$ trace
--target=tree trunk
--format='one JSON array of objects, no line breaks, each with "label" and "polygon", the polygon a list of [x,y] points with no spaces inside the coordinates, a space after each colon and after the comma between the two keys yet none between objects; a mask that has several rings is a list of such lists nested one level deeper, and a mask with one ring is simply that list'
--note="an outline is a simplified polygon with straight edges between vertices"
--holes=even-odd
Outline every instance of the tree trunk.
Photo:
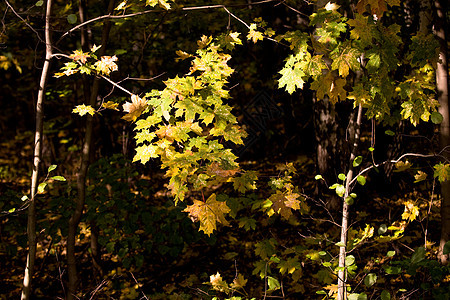
[{"label": "tree trunk", "polygon": [[[77,175],[77,186],[78,196],[75,210],[72,216],[69,220],[68,230],[67,247],[68,275],[69,280],[68,287],[68,292],[67,299],[70,300],[74,299],[76,294],[78,281],[75,252],[75,243],[78,226],[82,216],[85,204],[86,180],[87,173],[89,166],[92,149],[93,123],[93,117],[88,114],[86,122],[85,140],[83,144],[80,169]],[[109,36],[111,25],[110,21],[107,19],[104,23],[102,34],[102,46],[98,53],[99,57],[105,54],[106,46]],[[90,106],[95,107],[99,89],[99,79],[95,77],[92,87],[89,103]],[[114,8],[114,0],[110,0],[108,7],[108,13],[111,14]]]},{"label": "tree trunk", "polygon": [[356,157],[360,136],[360,128],[362,116],[362,105],[360,104],[358,108],[357,120],[356,120],[354,136],[353,143],[353,148],[350,155],[349,166],[349,170],[346,177],[345,191],[343,199],[342,219],[341,226],[341,238],[340,242],[343,246],[340,246],[339,257],[339,266],[340,270],[338,272],[338,300],[346,300],[346,284],[347,274],[345,262],[346,258],[346,249],[348,229],[349,211],[348,213],[349,205],[345,200],[349,195],[351,190],[350,183],[353,178],[353,162]]},{"label": "tree trunk", "polygon": [[34,267],[36,254],[36,197],[38,182],[39,169],[42,153],[43,114],[43,108],[45,93],[45,89],[48,77],[49,67],[52,56],[52,50],[50,28],[50,20],[52,5],[52,0],[47,0],[45,20],[45,34],[46,52],[44,65],[42,70],[36,106],[36,124],[34,148],[34,154],[30,196],[31,196],[30,203],[28,210],[28,221],[27,228],[29,251],[28,249],[27,261],[24,275],[23,286],[21,297],[22,300],[30,299],[32,279],[34,271]]},{"label": "tree trunk", "polygon": [[[336,116],[335,107],[326,99],[315,99],[314,108],[314,123],[316,146],[316,165],[318,174],[322,175],[328,183],[334,182],[337,177],[335,171],[340,167],[335,163],[340,160],[337,159],[339,155],[337,149],[338,138],[337,134],[338,128],[338,122]],[[326,196],[326,201],[327,209],[333,211],[337,211],[341,205],[339,199],[334,193],[330,196]],[[323,196],[323,193],[329,193],[328,187],[320,181],[316,193],[319,197]]]},{"label": "tree trunk", "polygon": [[[436,79],[438,98],[440,105],[439,111],[443,117],[443,120],[440,126],[440,145],[443,150],[442,154],[448,159],[450,158],[450,149],[444,149],[450,145],[450,120],[448,96],[448,67],[447,52],[446,23],[447,1],[434,0],[436,17],[435,33],[439,41],[440,45],[439,61],[437,65],[436,75]],[[438,256],[442,264],[448,264],[449,256],[443,254],[443,250],[445,243],[449,241],[450,233],[450,181],[441,182],[441,234],[439,252]]]}]

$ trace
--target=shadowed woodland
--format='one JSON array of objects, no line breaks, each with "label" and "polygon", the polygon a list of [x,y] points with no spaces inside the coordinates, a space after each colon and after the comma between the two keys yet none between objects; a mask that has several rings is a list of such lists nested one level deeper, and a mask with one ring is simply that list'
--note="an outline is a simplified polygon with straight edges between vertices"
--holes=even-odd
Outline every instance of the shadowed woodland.
[{"label": "shadowed woodland", "polygon": [[448,102],[448,14],[446,1],[394,0],[325,1],[321,0],[227,0],[214,2],[198,0],[19,1],[2,0],[0,39],[0,102],[4,110],[0,117],[0,299],[134,299],[450,299],[450,118]]}]

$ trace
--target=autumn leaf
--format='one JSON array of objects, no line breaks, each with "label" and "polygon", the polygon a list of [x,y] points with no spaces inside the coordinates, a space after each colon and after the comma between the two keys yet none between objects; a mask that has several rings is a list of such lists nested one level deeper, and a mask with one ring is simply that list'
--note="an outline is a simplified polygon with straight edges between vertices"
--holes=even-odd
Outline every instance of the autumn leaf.
[{"label": "autumn leaf", "polygon": [[210,36],[203,35],[200,40],[197,41],[197,46],[198,44],[199,49],[202,49],[209,45],[212,41],[212,37]]},{"label": "autumn leaf", "polygon": [[147,129],[143,129],[143,130],[137,132],[134,138],[136,139],[136,144],[140,144],[144,142],[144,141],[151,142],[156,136],[157,135],[153,132],[151,132]]},{"label": "autumn leaf", "polygon": [[118,70],[118,66],[115,62],[118,60],[116,56],[111,56],[102,56],[101,59],[94,64],[95,69],[101,74],[108,75],[113,71],[117,71]]},{"label": "autumn leaf", "polygon": [[247,36],[247,39],[253,41],[253,43],[257,43],[258,40],[263,40],[263,36],[262,33],[256,30],[257,29],[257,25],[254,23],[252,23],[249,28],[250,30]]},{"label": "autumn leaf", "polygon": [[239,176],[234,177],[231,179],[233,183],[233,188],[241,193],[244,193],[249,190],[255,190],[256,188],[257,173],[254,171],[247,171],[245,172]]},{"label": "autumn leaf", "polygon": [[[292,212],[291,209],[286,202],[287,199],[283,193],[277,190],[276,194],[270,195],[269,199],[272,203],[272,209],[277,213],[287,220],[292,216]],[[296,204],[290,203],[290,205],[294,205]]]},{"label": "autumn leaf", "polygon": [[209,175],[213,175],[221,177],[230,177],[236,174],[239,170],[240,169],[234,169],[226,170],[220,167],[219,163],[215,162],[212,163],[208,165],[207,171]]},{"label": "autumn leaf", "polygon": [[136,153],[133,159],[133,163],[140,160],[142,164],[144,164],[148,162],[151,158],[156,158],[158,157],[157,153],[158,147],[154,145],[145,145],[137,147],[136,148]]},{"label": "autumn leaf", "polygon": [[414,221],[419,214],[419,208],[411,202],[409,201],[405,203],[405,207],[404,211],[402,215],[402,219],[410,221]]},{"label": "autumn leaf", "polygon": [[217,229],[217,223],[221,223],[226,226],[229,224],[224,215],[231,211],[225,202],[217,201],[216,199],[216,195],[212,194],[205,202],[197,200],[194,200],[194,204],[189,206],[183,211],[189,213],[189,217],[194,220],[198,220],[200,222],[200,226],[199,230],[204,231],[205,234],[210,235],[213,231]]},{"label": "autumn leaf", "polygon": [[443,164],[442,162],[440,163],[435,165],[434,168],[435,169],[434,173],[434,177],[436,178],[436,176],[441,183],[450,179],[450,164]]},{"label": "autumn leaf", "polygon": [[210,282],[212,286],[213,289],[219,291],[224,292],[228,290],[228,284],[224,281],[223,280],[219,272],[218,271],[215,275],[211,275],[210,278]]},{"label": "autumn leaf", "polygon": [[229,32],[229,33],[219,36],[218,41],[222,47],[228,50],[233,50],[235,47],[235,45],[242,45],[242,42],[240,38],[239,37],[240,33],[238,32]]},{"label": "autumn leaf", "polygon": [[414,181],[415,183],[425,180],[427,178],[427,174],[424,172],[419,170],[415,176],[414,174],[415,181]]},{"label": "autumn leaf", "polygon": [[148,5],[152,7],[154,7],[159,4],[159,6],[167,10],[169,10],[171,7],[169,3],[168,4],[166,0],[146,0],[146,5]]},{"label": "autumn leaf", "polygon": [[102,104],[102,108],[103,107],[106,109],[111,109],[116,110],[118,111],[119,109],[117,108],[119,104],[120,103],[116,103],[112,101],[108,101],[108,102]]},{"label": "autumn leaf", "polygon": [[374,36],[373,31],[374,26],[373,24],[369,24],[369,18],[366,16],[361,15],[363,14],[356,14],[354,19],[348,19],[347,24],[354,28],[350,31],[350,34],[351,38],[356,39],[354,40],[360,39],[364,46],[365,45],[370,45]]},{"label": "autumn leaf", "polygon": [[124,119],[124,120],[134,122],[143,112],[148,106],[147,102],[145,99],[141,98],[136,95],[132,95],[131,98],[131,102],[126,102],[123,106],[123,110],[128,113],[126,115],[121,118]]},{"label": "autumn leaf", "polygon": [[176,53],[178,56],[177,60],[183,60],[188,58],[192,56],[192,55],[186,52],[181,50],[177,50]]},{"label": "autumn leaf", "polygon": [[357,71],[361,67],[357,59],[360,55],[358,50],[348,45],[344,47],[338,47],[330,53],[330,56],[333,60],[331,67],[332,67],[332,70],[338,70],[340,76],[345,77],[349,75],[349,70]]},{"label": "autumn leaf", "polygon": [[74,53],[69,56],[69,58],[73,59],[74,61],[78,61],[83,64],[85,64],[87,60],[88,57],[90,57],[89,53],[85,53],[81,50],[75,50]]},{"label": "autumn leaf", "polygon": [[231,283],[231,287],[236,289],[239,288],[243,288],[246,284],[248,280],[244,278],[245,277],[241,274],[237,274],[239,275],[234,279],[232,285]]},{"label": "autumn leaf", "polygon": [[347,97],[347,91],[343,88],[346,84],[346,80],[342,78],[338,78],[331,84],[330,89],[328,93],[330,102],[334,103],[338,102],[338,100],[344,101]]},{"label": "autumn leaf", "polygon": [[393,171],[395,172],[401,172],[406,170],[410,168],[412,165],[408,160],[404,161],[406,162],[400,161],[395,164],[396,170]]},{"label": "autumn leaf", "polygon": [[84,116],[87,113],[93,116],[95,113],[96,112],[94,108],[88,105],[82,104],[83,105],[78,105],[74,108],[72,112],[74,113],[78,113],[80,116]]},{"label": "autumn leaf", "polygon": [[295,66],[289,66],[287,63],[286,66],[280,71],[278,72],[283,76],[277,81],[279,81],[278,86],[278,88],[282,88],[285,87],[286,91],[290,94],[291,94],[298,88],[302,89],[305,82],[303,78],[306,74],[301,69]]}]

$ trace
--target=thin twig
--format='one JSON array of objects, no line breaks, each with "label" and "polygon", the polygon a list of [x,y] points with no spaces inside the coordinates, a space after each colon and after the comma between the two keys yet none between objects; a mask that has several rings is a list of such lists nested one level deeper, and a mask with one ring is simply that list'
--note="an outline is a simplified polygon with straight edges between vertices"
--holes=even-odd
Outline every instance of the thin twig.
[{"label": "thin twig", "polygon": [[129,272],[138,286],[138,287],[140,291],[143,295],[146,300],[149,300],[141,288],[140,284],[139,283],[136,279],[133,273],[131,272]]},{"label": "thin twig", "polygon": [[[163,11],[159,9],[150,9],[152,10],[147,10],[140,12],[128,14],[117,15],[113,15],[109,14],[97,17],[84,22],[72,28],[63,34],[56,43],[56,45],[65,37],[74,31],[78,29],[91,23],[105,19],[119,19],[132,17],[152,13],[158,13]],[[203,10],[212,9],[225,8],[225,6],[221,4],[216,5],[211,5],[191,7],[184,7],[178,10],[173,11],[186,11]],[[279,0],[266,0],[252,3],[254,5],[268,3],[277,1]],[[228,5],[231,6],[247,6],[247,4],[240,4],[238,5]]]},{"label": "thin twig", "polygon": [[6,4],[19,19],[24,22],[27,27],[28,27],[35,33],[39,40],[40,41],[45,44],[45,42],[41,37],[37,31],[37,30],[32,27],[27,21],[18,14],[10,3],[6,0],[4,0]]}]

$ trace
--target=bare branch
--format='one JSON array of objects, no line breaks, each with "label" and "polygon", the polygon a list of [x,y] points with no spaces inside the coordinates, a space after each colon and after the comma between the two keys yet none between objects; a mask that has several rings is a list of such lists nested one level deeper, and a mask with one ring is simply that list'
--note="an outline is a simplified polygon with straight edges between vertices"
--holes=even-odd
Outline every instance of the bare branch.
[{"label": "bare branch", "polygon": [[[128,14],[119,15],[115,15],[109,14],[97,17],[84,22],[72,28],[63,34],[55,44],[57,45],[61,40],[71,33],[77,30],[82,27],[94,22],[99,21],[105,19],[120,19],[138,16],[147,14],[152,13],[158,13],[163,12],[163,10],[157,9],[150,9],[152,10],[147,10],[140,12]],[[226,9],[225,5],[220,4],[216,5],[212,5],[189,7],[184,7],[178,10],[173,11],[188,11],[203,10],[223,8]],[[279,1],[280,0],[264,0],[257,2],[251,4],[256,5],[262,4]],[[232,14],[228,10],[228,13],[238,20],[240,21],[248,27],[247,24]],[[236,5],[229,5],[229,7],[247,6],[249,4],[238,4]]]},{"label": "bare branch", "polygon": [[40,41],[43,43],[45,43],[45,42],[40,36],[36,29],[35,29],[23,18],[18,14],[10,3],[6,0],[4,0],[6,4],[19,19],[24,22],[27,27],[28,27],[35,33],[39,40]]}]

